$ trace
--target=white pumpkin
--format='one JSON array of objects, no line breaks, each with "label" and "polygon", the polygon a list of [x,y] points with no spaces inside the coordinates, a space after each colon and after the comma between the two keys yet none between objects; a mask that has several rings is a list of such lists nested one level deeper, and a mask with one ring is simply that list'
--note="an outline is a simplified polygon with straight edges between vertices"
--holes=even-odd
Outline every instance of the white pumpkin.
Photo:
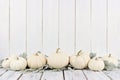
[{"label": "white pumpkin", "polygon": [[103,60],[109,62],[107,63],[111,63],[114,64],[117,68],[118,64],[118,59],[115,57],[114,57],[110,54],[105,56],[104,55]]},{"label": "white pumpkin", "polygon": [[24,70],[26,68],[27,64],[27,63],[26,59],[25,59],[21,57],[17,57],[17,59],[12,60],[10,64],[10,69],[15,70]]},{"label": "white pumpkin", "polygon": [[59,69],[64,67],[68,65],[69,61],[69,56],[66,54],[60,51],[60,48],[58,48],[55,53],[52,54],[48,56],[47,60],[47,64],[52,68],[54,68]]},{"label": "white pumpkin", "polygon": [[88,64],[89,69],[91,70],[98,71],[102,71],[103,70],[105,66],[104,61],[100,58],[94,58],[90,60]]},{"label": "white pumpkin", "polygon": [[10,68],[10,62],[18,57],[16,56],[18,55],[13,54],[15,55],[11,54],[13,55],[9,55],[11,56],[3,60],[2,65],[3,68]]},{"label": "white pumpkin", "polygon": [[70,57],[70,64],[76,69],[81,69],[86,68],[90,59],[89,54],[85,53],[80,50],[77,54],[78,55],[74,55]]},{"label": "white pumpkin", "polygon": [[35,69],[38,68],[43,68],[41,67],[45,66],[46,62],[46,58],[45,55],[44,55],[40,52],[38,51],[37,53],[30,55],[32,56],[27,57],[28,67]]}]

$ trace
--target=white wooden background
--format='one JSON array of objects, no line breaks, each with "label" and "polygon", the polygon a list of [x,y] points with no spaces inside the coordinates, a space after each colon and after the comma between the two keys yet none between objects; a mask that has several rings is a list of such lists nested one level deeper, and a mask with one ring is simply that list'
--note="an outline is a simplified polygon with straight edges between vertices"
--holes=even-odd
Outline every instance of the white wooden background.
[{"label": "white wooden background", "polygon": [[[10,54],[20,54],[27,51],[27,54],[31,54],[39,50],[45,54],[49,54],[55,51],[55,50],[58,46],[58,17],[59,19],[59,39],[60,45],[59,47],[64,51],[69,54],[73,54],[74,53],[75,45],[75,35],[76,37],[76,51],[80,50],[81,49],[85,51],[91,51],[95,52],[99,55],[103,55],[109,53],[111,53],[115,55],[120,57],[120,0],[76,0],[76,31],[75,28],[75,0],[44,0],[32,0],[0,0],[0,58],[2,58],[9,55]],[[59,1],[59,8],[58,5],[58,1]],[[42,8],[43,10],[43,16],[42,13]],[[43,27],[42,24],[42,20],[43,22]]]}]

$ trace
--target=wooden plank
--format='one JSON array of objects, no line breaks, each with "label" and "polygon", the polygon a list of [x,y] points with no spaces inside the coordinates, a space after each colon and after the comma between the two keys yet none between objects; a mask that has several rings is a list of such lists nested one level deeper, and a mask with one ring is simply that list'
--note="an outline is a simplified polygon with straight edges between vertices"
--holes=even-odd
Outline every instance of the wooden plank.
[{"label": "wooden plank", "polygon": [[6,71],[7,73],[7,70],[2,68],[0,68],[0,76],[2,76]]},{"label": "wooden plank", "polygon": [[83,70],[76,70],[72,71],[64,71],[65,80],[87,80],[82,71]]},{"label": "wooden plank", "polygon": [[44,45],[43,43],[44,51],[43,49],[44,53],[48,54],[55,51],[57,47],[57,43],[58,39],[57,41],[58,34],[57,30],[58,30],[57,24],[58,26],[57,22],[58,24],[57,19],[58,21],[57,16],[58,18],[57,13],[58,15],[57,10],[57,0],[43,0],[44,2],[43,1],[44,5],[43,3],[44,7],[43,5],[44,9],[43,14],[44,22],[43,20],[44,25],[43,23],[44,26],[43,31],[43,36],[44,34],[43,39],[43,41]]},{"label": "wooden plank", "polygon": [[88,70],[83,70],[83,71],[87,78],[87,80],[110,80],[110,78],[106,76],[103,72],[96,72]]},{"label": "wooden plank", "polygon": [[28,0],[27,3],[27,24],[28,22],[27,32],[28,36],[27,34],[27,53],[29,54],[33,53],[32,54],[38,51],[41,51],[42,49],[42,23],[41,22],[42,18],[42,14],[41,16],[42,12],[42,0]]},{"label": "wooden plank", "polygon": [[11,16],[10,14],[11,18],[10,20],[11,20],[10,35],[10,42],[11,40],[10,45],[10,53],[13,54],[20,54],[26,51],[25,42],[26,44],[26,7],[25,9],[26,5],[26,1],[24,0],[9,0],[11,1],[10,4],[11,12],[10,10]]},{"label": "wooden plank", "polygon": [[93,52],[96,52],[98,56],[100,56],[105,55],[106,51],[106,0],[97,0],[99,1],[95,0],[92,0],[92,48]]},{"label": "wooden plank", "polygon": [[120,21],[119,23],[120,19],[120,4],[119,6],[120,0],[113,0],[115,1],[111,0],[108,0],[108,41],[109,45],[108,43],[109,50],[109,54],[110,53],[118,57],[119,59],[120,57],[120,53],[119,55],[120,49],[119,50],[120,45],[120,35],[119,37],[120,31]]},{"label": "wooden plank", "polygon": [[20,78],[19,80],[29,80],[27,79],[32,80],[40,80],[42,73],[40,73],[28,72],[29,73],[24,73]]},{"label": "wooden plank", "polygon": [[75,0],[68,0],[70,1],[66,0],[59,0],[59,21],[60,21],[59,25],[60,29],[59,27],[60,34],[59,32],[60,36],[59,34],[60,38],[60,41],[59,39],[60,43],[60,48],[64,51],[66,51],[69,55],[73,53],[74,51],[74,26],[75,28],[74,23],[75,25],[74,21],[75,9],[74,11],[75,7],[74,9],[75,4],[74,6]]},{"label": "wooden plank", "polygon": [[15,71],[7,71],[7,72],[3,74],[0,78],[0,80],[9,80],[10,77],[15,74]]},{"label": "wooden plank", "polygon": [[22,74],[22,72],[18,71],[14,71],[16,72],[7,79],[8,80],[18,80],[19,78]]},{"label": "wooden plank", "polygon": [[77,43],[76,41],[77,45],[76,43],[77,49],[77,51],[81,49],[81,50],[89,52],[87,51],[90,51],[91,47],[91,42],[90,44],[91,39],[90,35],[91,37],[91,33],[90,18],[90,0],[76,0],[76,39]]},{"label": "wooden plank", "polygon": [[105,74],[113,80],[120,80],[120,70],[117,70],[113,71],[104,71]]},{"label": "wooden plank", "polygon": [[7,0],[0,0],[0,59],[6,57],[8,54],[9,56],[9,1]]},{"label": "wooden plank", "polygon": [[40,79],[43,80],[64,80],[63,77],[63,72],[61,71],[58,72],[57,70],[57,72],[53,71],[45,71],[43,74],[42,78]]}]

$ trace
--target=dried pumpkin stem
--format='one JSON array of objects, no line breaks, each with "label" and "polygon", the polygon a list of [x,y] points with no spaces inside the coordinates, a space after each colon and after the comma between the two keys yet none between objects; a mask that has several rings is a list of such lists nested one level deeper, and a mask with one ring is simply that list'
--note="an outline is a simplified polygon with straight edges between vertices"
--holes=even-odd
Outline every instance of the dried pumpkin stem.
[{"label": "dried pumpkin stem", "polygon": [[4,59],[7,60],[9,60],[9,58]]},{"label": "dried pumpkin stem", "polygon": [[56,51],[57,54],[60,50],[60,49],[59,47]]},{"label": "dried pumpkin stem", "polygon": [[17,57],[17,60],[19,60],[19,57]]},{"label": "dried pumpkin stem", "polygon": [[81,49],[79,52],[78,50],[77,56],[79,56],[82,51]]},{"label": "dried pumpkin stem", "polygon": [[108,57],[111,57],[111,55],[110,53]]},{"label": "dried pumpkin stem", "polygon": [[98,58],[95,58],[95,60],[98,60]]},{"label": "dried pumpkin stem", "polygon": [[41,53],[41,51],[36,52],[39,53]]}]

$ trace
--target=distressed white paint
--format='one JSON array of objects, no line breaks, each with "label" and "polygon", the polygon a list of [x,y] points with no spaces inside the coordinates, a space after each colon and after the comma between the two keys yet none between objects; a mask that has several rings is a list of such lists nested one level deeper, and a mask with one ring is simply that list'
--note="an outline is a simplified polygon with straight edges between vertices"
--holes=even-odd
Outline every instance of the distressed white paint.
[{"label": "distressed white paint", "polygon": [[83,73],[82,70],[74,70],[76,71],[72,70],[74,71],[64,71],[65,76],[64,74],[65,78],[65,80],[87,80],[87,79]]},{"label": "distressed white paint", "polygon": [[[42,73],[39,73],[29,72],[22,75],[21,76],[21,72],[17,71],[18,72],[14,71],[8,71],[6,72],[2,69],[0,69],[1,73],[0,73],[0,80],[19,80],[17,79],[21,80],[118,80],[120,79],[120,70],[111,71],[97,72],[92,71],[88,70],[83,70],[85,71],[79,70],[68,71],[70,70],[66,71],[64,71],[64,74],[63,73],[61,70],[61,72],[57,72],[51,71],[53,72],[49,71],[46,71]],[[4,71],[4,74],[1,75],[2,72],[3,73]],[[65,76],[64,77],[64,79],[63,79],[63,75]]]},{"label": "distressed white paint", "polygon": [[61,71],[57,72],[59,71],[53,72],[55,71],[45,71],[43,74],[42,78],[40,79],[43,80],[64,80],[63,77],[63,72]]},{"label": "distressed white paint", "polygon": [[100,79],[105,80],[110,80],[110,78],[106,76],[103,72],[96,72],[88,70],[83,70],[83,71],[87,78],[87,80],[102,80]]},{"label": "distressed white paint", "polygon": [[[27,31],[26,28],[26,0],[10,0],[10,18],[11,16],[10,23],[10,53],[13,54],[11,53],[19,54],[26,51],[26,30],[27,32],[27,46],[28,54],[30,54],[40,50],[46,54],[53,53],[58,46],[58,0],[43,0],[43,51],[42,48],[42,35],[41,37],[42,30],[41,32],[42,26],[41,21],[42,16],[41,14],[42,4],[42,0],[28,0],[27,3]],[[120,21],[120,10],[119,0],[114,0],[108,1],[108,7],[109,11],[108,22],[109,23],[108,28],[108,41],[106,41],[106,0],[91,0],[92,2],[92,28],[90,25],[90,0],[76,0],[76,29],[76,45],[77,50],[82,49],[85,51],[90,51],[91,47],[93,51],[98,53],[98,55],[102,55],[106,54],[106,42],[108,42],[108,44],[109,52],[120,57],[119,51],[120,52],[119,46],[120,48],[120,38],[119,36],[120,30],[119,26],[120,26],[119,20]],[[74,31],[75,7],[75,1],[73,0],[60,0],[60,12],[59,10],[60,18],[60,48],[62,49],[69,54],[72,54],[74,50]],[[8,55],[9,51],[9,42],[8,44],[9,38],[9,30],[8,32],[9,26],[8,22],[9,18],[9,0],[0,0],[0,52],[0,58],[5,56]],[[92,48],[90,45],[90,39],[92,39]]]}]

